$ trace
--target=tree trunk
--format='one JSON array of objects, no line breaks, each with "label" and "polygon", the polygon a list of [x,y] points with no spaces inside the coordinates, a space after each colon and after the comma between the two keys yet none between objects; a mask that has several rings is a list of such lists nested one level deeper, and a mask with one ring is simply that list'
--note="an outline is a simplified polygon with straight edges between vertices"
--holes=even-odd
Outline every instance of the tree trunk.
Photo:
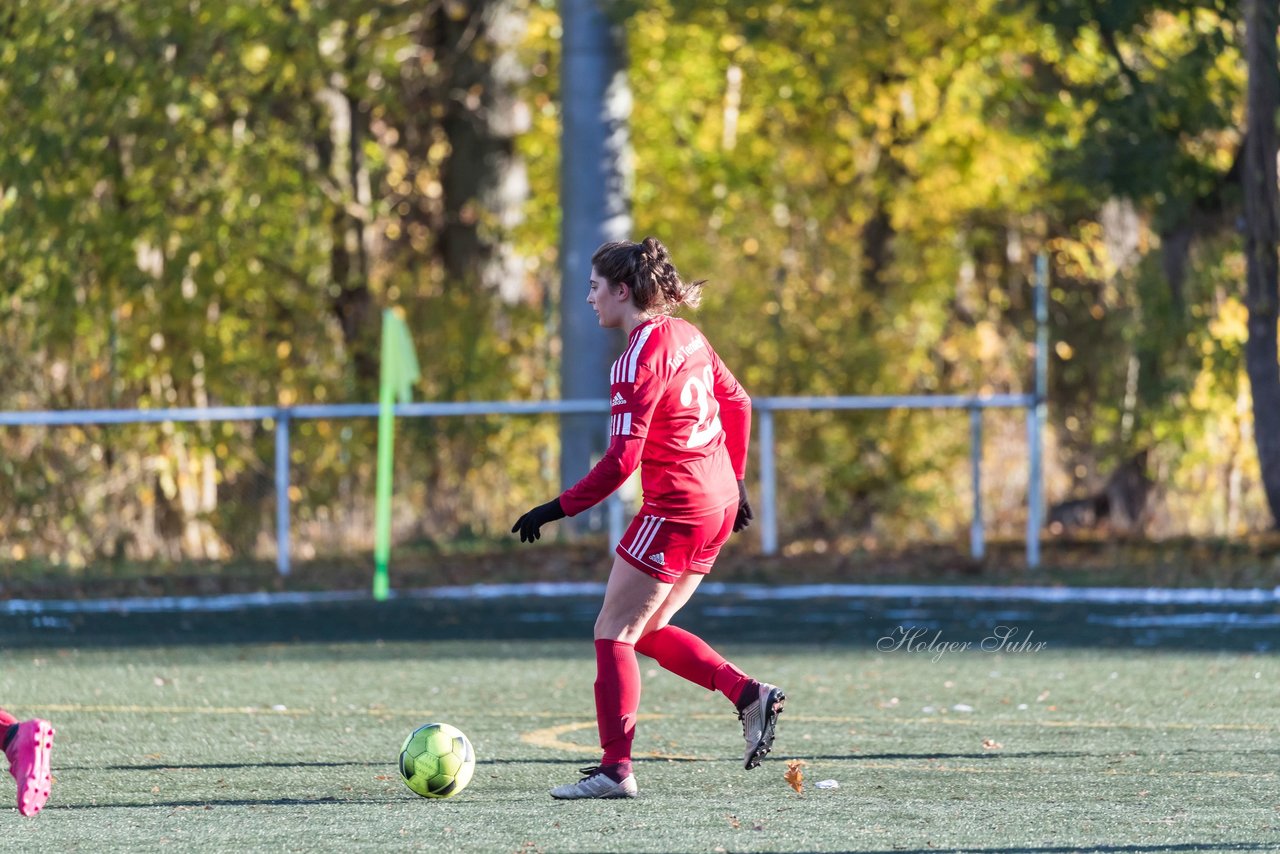
[{"label": "tree trunk", "polygon": [[421,36],[440,57],[445,68],[442,127],[449,142],[449,153],[440,166],[445,219],[437,243],[447,286],[479,285],[512,301],[524,295],[523,259],[515,255],[509,234],[519,223],[528,191],[525,166],[516,152],[516,137],[529,128],[528,108],[518,99],[518,89],[526,74],[515,53],[527,23],[522,3],[511,0],[485,0],[479,3],[440,3]]},{"label": "tree trunk", "polygon": [[1245,360],[1251,388],[1257,448],[1262,480],[1274,526],[1280,529],[1280,356],[1277,349],[1278,304],[1280,300],[1280,192],[1277,187],[1277,139],[1275,115],[1280,103],[1280,67],[1278,63],[1277,36],[1280,8],[1273,0],[1250,0],[1246,8],[1246,54],[1248,66],[1247,108],[1248,121],[1243,178],[1247,272],[1248,339],[1245,349]]},{"label": "tree trunk", "polygon": [[331,307],[340,324],[353,367],[355,382],[369,388],[376,387],[379,369],[377,350],[380,327],[376,322],[378,314],[369,285],[368,217],[371,201],[371,193],[363,151],[364,118],[356,98],[337,87],[349,85],[349,79],[343,79],[320,93],[319,100],[328,113],[327,127],[319,128],[316,144],[322,170],[329,175],[339,197],[331,210],[330,278],[333,289]]}]

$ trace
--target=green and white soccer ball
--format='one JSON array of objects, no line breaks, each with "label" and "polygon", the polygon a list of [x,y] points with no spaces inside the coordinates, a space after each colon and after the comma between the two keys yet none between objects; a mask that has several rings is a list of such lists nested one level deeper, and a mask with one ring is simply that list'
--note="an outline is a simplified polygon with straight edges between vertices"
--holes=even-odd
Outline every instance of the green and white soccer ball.
[{"label": "green and white soccer ball", "polygon": [[399,769],[406,786],[417,794],[429,798],[448,798],[461,792],[471,780],[475,764],[475,753],[467,737],[455,727],[442,723],[430,723],[417,728],[405,740],[399,756]]}]

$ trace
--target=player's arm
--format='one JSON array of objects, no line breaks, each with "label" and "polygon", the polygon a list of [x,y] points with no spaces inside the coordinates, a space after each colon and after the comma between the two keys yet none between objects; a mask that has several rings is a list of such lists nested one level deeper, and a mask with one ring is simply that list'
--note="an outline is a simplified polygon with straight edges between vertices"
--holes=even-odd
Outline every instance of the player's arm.
[{"label": "player's arm", "polygon": [[610,446],[603,457],[583,479],[562,493],[560,502],[567,515],[573,516],[604,500],[625,482],[639,465],[648,431],[665,382],[643,363],[637,367],[634,380],[629,382],[625,376],[611,386]]},{"label": "player's arm", "polygon": [[627,480],[639,465],[645,439],[638,437],[615,435],[604,455],[586,476],[561,494],[558,500],[567,516],[575,516],[607,498]]},{"label": "player's arm", "polygon": [[740,482],[745,476],[752,413],[750,396],[714,352],[711,355],[715,396],[720,408],[720,419],[725,435],[725,444],[735,476]]},{"label": "player's arm", "polygon": [[548,522],[576,515],[604,500],[623,484],[639,466],[648,430],[663,384],[650,370],[641,365],[633,382],[616,382],[611,388],[610,444],[604,455],[585,477],[551,501],[534,508],[521,516],[511,530],[519,533],[522,542],[532,542],[540,537],[540,527]]},{"label": "player's arm", "polygon": [[558,497],[523,514],[512,527],[512,533],[519,533],[522,542],[532,542],[540,538],[540,526],[567,516],[574,516],[604,499],[624,483],[639,464],[644,442],[643,438],[614,435],[606,453],[585,477]]},{"label": "player's arm", "polygon": [[737,481],[739,496],[739,506],[733,529],[735,533],[749,526],[754,517],[748,498],[744,481],[751,426],[751,400],[743,387],[713,351],[711,355],[715,396],[720,406],[720,419],[725,435],[725,446]]}]

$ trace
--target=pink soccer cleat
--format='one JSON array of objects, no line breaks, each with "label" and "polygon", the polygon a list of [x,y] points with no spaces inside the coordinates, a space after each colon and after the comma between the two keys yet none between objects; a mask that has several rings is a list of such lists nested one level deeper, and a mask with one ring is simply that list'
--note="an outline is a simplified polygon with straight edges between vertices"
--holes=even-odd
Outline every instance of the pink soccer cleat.
[{"label": "pink soccer cleat", "polygon": [[18,730],[4,752],[10,763],[10,772],[17,784],[17,804],[20,813],[25,816],[34,816],[42,809],[49,797],[51,789],[50,757],[55,731],[49,722],[39,719],[33,719],[17,724]]}]

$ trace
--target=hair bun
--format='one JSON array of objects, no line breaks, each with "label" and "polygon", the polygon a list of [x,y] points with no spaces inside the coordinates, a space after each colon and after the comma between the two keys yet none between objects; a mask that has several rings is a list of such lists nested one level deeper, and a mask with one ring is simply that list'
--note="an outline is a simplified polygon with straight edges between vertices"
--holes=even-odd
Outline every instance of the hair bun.
[{"label": "hair bun", "polygon": [[672,262],[668,250],[657,238],[647,237],[641,242],[615,241],[601,245],[592,256],[592,268],[603,276],[611,289],[619,282],[630,286],[634,305],[643,312],[669,314],[672,309],[682,306],[697,308],[704,281],[684,283]]},{"label": "hair bun", "polygon": [[653,237],[646,237],[642,243],[644,259],[655,266],[670,263],[670,256],[666,247],[657,239]]}]

